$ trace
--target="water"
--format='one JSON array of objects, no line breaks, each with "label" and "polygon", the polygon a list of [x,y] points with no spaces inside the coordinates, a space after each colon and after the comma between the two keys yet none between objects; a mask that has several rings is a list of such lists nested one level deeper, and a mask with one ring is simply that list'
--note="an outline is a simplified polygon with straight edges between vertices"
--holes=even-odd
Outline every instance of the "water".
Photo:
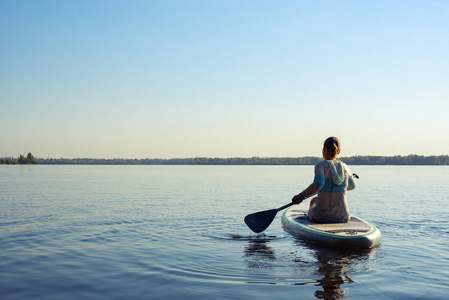
[{"label": "water", "polygon": [[263,235],[252,235],[243,222],[243,217],[252,212],[279,207],[289,202],[292,196],[311,182],[314,166],[39,166],[0,166],[0,299],[283,299],[287,298],[314,299],[447,299],[449,276],[449,218],[448,167],[350,166],[360,176],[356,190],[349,192],[348,197],[351,212],[373,222],[383,233],[381,246],[370,250],[344,251],[315,246],[284,232],[278,217]]}]

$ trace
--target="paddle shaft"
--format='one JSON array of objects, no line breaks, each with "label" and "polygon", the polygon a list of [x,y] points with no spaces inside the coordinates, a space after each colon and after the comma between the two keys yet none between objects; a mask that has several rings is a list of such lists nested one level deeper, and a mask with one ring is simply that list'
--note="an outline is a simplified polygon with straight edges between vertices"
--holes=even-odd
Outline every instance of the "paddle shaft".
[{"label": "paddle shaft", "polygon": [[293,205],[294,203],[291,202],[277,209],[278,212]]}]

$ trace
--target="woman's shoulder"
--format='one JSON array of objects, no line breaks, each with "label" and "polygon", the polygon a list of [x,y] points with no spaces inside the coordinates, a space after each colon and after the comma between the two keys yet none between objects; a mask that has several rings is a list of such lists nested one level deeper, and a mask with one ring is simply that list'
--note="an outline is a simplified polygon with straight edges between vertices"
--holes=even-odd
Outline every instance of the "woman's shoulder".
[{"label": "woman's shoulder", "polygon": [[315,168],[315,173],[324,173],[327,168],[328,170],[328,167],[325,160],[324,160],[320,162],[315,165],[314,170]]},{"label": "woman's shoulder", "polygon": [[351,174],[351,172],[347,164],[341,161],[340,162],[345,170],[349,173]]},{"label": "woman's shoulder", "polygon": [[326,160],[323,160],[321,161],[314,166],[317,166],[326,164]]},{"label": "woman's shoulder", "polygon": [[329,166],[329,162],[327,160],[323,160],[321,161],[315,165],[315,168],[328,168]]}]

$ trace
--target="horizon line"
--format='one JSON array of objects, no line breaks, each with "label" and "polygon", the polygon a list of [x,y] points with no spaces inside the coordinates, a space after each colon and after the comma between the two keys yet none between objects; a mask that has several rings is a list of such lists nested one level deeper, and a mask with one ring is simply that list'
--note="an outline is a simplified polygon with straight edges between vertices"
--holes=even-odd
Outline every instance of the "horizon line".
[{"label": "horizon line", "polygon": [[[315,158],[322,159],[322,156],[305,155],[307,156],[239,156],[225,157],[211,156],[179,157],[163,158],[157,157],[149,158],[151,157],[141,158],[132,158],[118,157],[110,158],[102,157],[103,158],[92,157],[35,157],[35,159],[43,160],[54,159],[68,159],[72,160],[77,159],[109,160],[171,160],[180,159],[184,160],[193,159],[245,159],[258,158],[262,159],[279,158],[295,158],[293,159],[302,158]],[[360,155],[355,155],[336,157],[341,159],[345,158],[364,157],[380,157],[384,158],[403,157],[422,157],[426,158],[431,157],[440,157],[449,156],[449,154],[424,155],[420,154],[413,154],[401,155],[397,154],[393,155],[375,155],[371,154],[367,155]],[[0,157],[0,159],[17,159],[20,155],[16,157],[14,156],[4,156]]]}]

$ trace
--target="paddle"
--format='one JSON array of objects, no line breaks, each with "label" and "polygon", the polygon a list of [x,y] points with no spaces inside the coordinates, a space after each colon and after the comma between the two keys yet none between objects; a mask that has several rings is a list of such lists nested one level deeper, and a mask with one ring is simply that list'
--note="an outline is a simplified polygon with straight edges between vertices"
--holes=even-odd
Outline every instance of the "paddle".
[{"label": "paddle", "polygon": [[289,203],[277,209],[274,209],[258,212],[251,214],[247,215],[244,219],[244,220],[246,224],[253,232],[258,233],[262,232],[267,228],[268,228],[276,216],[277,212],[278,212],[292,205],[293,205],[293,203]]}]

